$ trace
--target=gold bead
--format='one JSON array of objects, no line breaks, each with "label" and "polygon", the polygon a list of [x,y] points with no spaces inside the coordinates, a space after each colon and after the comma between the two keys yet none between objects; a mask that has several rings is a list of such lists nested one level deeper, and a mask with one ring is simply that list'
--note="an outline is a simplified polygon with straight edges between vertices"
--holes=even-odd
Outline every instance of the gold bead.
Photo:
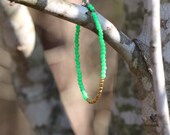
[{"label": "gold bead", "polygon": [[102,94],[104,83],[104,79],[101,78],[100,81],[97,94],[96,97],[92,98],[94,99],[89,99],[89,97],[86,101],[90,104],[94,104],[98,101]]},{"label": "gold bead", "polygon": [[99,87],[103,87],[103,84],[99,84]]},{"label": "gold bead", "polygon": [[100,82],[104,83],[104,79],[100,79]]}]

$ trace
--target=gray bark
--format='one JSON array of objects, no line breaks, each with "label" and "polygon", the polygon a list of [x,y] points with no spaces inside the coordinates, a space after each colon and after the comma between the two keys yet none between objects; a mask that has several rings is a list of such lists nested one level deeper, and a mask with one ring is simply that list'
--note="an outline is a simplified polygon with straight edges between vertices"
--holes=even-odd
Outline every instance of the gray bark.
[{"label": "gray bark", "polygon": [[[15,70],[16,66],[16,65],[13,55],[14,57],[17,51],[14,49],[17,42],[17,38],[13,32],[14,32],[13,28],[10,23],[9,18],[7,18],[7,14],[4,9],[0,2],[0,51],[1,56],[0,61],[0,92],[1,90],[0,99],[0,127],[0,134],[9,135],[13,134],[14,135],[24,135],[22,134],[29,135],[34,135],[34,132],[32,131],[28,121],[26,118],[17,101],[17,95],[13,84],[12,77],[13,77],[11,73]],[[29,28],[28,29],[31,27],[31,23],[29,27],[29,26],[25,29]]]},{"label": "gray bark", "polygon": [[151,9],[147,8],[148,12],[152,12],[151,17],[151,37],[150,42],[151,40],[151,53],[152,59],[153,79],[154,91],[155,95],[156,105],[157,110],[159,119],[158,120],[159,127],[161,130],[161,134],[166,135],[170,135],[170,126],[169,115],[169,111],[167,97],[165,85],[165,80],[163,63],[162,54],[161,43],[161,39],[160,26],[161,28],[160,21],[160,1],[148,1],[148,3],[146,4],[150,5]]},{"label": "gray bark", "polygon": [[[135,76],[137,81],[138,89],[139,87],[138,94],[139,98],[142,102],[142,119],[143,119],[146,131],[146,134],[151,135],[159,135],[161,130],[157,130],[158,126],[157,113],[155,107],[155,98],[153,90],[152,77],[149,71],[148,64],[151,65],[150,59],[149,48],[150,43],[148,39],[149,36],[147,30],[148,26],[144,24],[143,30],[138,39],[140,40],[139,43],[141,48],[137,47],[130,39],[116,29],[113,25],[100,15],[99,16],[100,20],[103,28],[104,29],[105,39],[124,59],[128,64],[131,71]],[[80,6],[59,0],[49,4],[50,3],[35,4],[39,2],[35,0],[28,1],[24,0],[15,0],[15,2],[27,5],[54,15],[62,18],[72,22],[80,24],[94,31],[95,32],[94,26],[91,22],[89,15],[85,14],[88,10]],[[162,16],[164,23],[162,21],[162,36],[166,36],[162,39],[163,45],[163,52],[165,67],[165,71],[167,74],[165,78],[167,83],[167,91],[169,94],[169,71],[168,73],[169,60],[168,49],[169,51],[168,27],[169,29],[168,20],[169,22],[168,15],[168,4],[162,6]],[[78,14],[70,14],[72,10],[73,11]],[[57,8],[58,6],[63,8]],[[112,43],[118,43],[115,45]]]},{"label": "gray bark", "polygon": [[[33,54],[34,58],[29,58],[28,62],[19,52],[13,54],[13,56],[16,63],[16,71],[14,81],[18,95],[18,97],[25,113],[29,119],[35,131],[40,134],[50,134],[58,132],[61,127],[57,125],[58,123],[62,123],[61,122],[62,117],[59,121],[57,118],[52,116],[55,113],[57,113],[55,108],[58,103],[55,96],[49,96],[51,92],[50,88],[44,87],[44,82],[48,83],[49,78],[47,77],[45,72],[46,68],[41,62],[42,60],[41,56],[37,56],[35,53]],[[112,70],[108,71],[109,73],[104,92],[102,100],[107,101],[107,105],[102,102],[93,107],[84,103],[79,93],[78,87],[72,87],[73,78],[76,78],[74,74],[73,77],[68,78],[67,76],[62,75],[66,73],[74,73],[69,71],[74,71],[73,66],[75,64],[67,63],[72,61],[73,63],[74,58],[69,56],[64,58],[70,59],[69,61],[65,61],[65,59],[54,59],[49,59],[49,51],[45,51],[45,54],[47,61],[51,67],[59,67],[64,64],[69,65],[65,70],[54,70],[54,73],[58,72],[56,77],[56,82],[60,90],[60,95],[72,124],[72,126],[76,134],[89,134],[91,133],[99,135],[107,134],[109,122],[110,122],[112,97],[113,83],[107,83],[110,81],[114,82],[113,77],[115,74],[116,70]],[[94,66],[99,69],[97,60],[93,65],[90,64],[94,61],[89,60],[88,66],[89,65],[92,65],[87,67],[88,71],[84,74],[89,74],[93,73],[92,76],[86,77],[85,81],[89,81],[88,82],[87,86],[92,90],[91,94],[95,94],[95,91],[93,89],[95,86],[91,84],[91,79],[97,79],[97,72],[90,69]],[[66,103],[70,103],[70,101],[75,99],[76,95],[78,95],[78,102],[77,101],[73,104],[78,108],[84,112],[81,113],[81,119],[83,118],[82,122],[77,122],[77,110],[75,109],[74,113],[70,114],[73,107],[70,108],[70,104],[64,104]],[[93,36],[92,40],[83,41],[85,45],[89,41],[87,48],[83,48],[86,50],[89,49],[89,56],[93,55],[94,57],[93,50],[98,49],[94,45],[93,49],[89,47],[91,43],[97,44],[96,43],[95,35],[90,35],[90,37]],[[70,37],[70,34],[68,33],[63,40],[67,42],[61,45],[66,49],[64,52],[70,53],[72,49],[68,44],[73,37]],[[114,62],[110,62],[109,66],[113,67],[112,69],[116,68],[116,55],[108,47],[108,53],[110,57],[108,61],[115,59]],[[69,23],[62,23],[62,27],[60,21],[58,21],[58,30],[63,27],[64,27],[65,35],[68,29],[73,31],[73,26]],[[53,51],[61,52],[60,58],[65,55],[60,47],[56,47]],[[67,95],[73,93],[73,99],[68,100]],[[63,81],[59,81],[62,80],[70,82],[64,88]],[[62,133],[66,135],[69,126],[67,126]],[[59,33],[53,31],[53,35],[58,36],[60,39]],[[87,31],[82,31],[82,37],[84,37],[83,35],[87,35]],[[52,55],[56,58],[56,52],[54,53],[50,52],[50,55]],[[88,105],[90,109],[83,110],[80,108],[86,108]],[[40,52],[41,50],[36,47],[36,52]],[[78,128],[80,124],[85,128]],[[54,125],[49,122],[53,121],[56,125]],[[51,66],[51,62],[56,62]],[[62,122],[65,126],[68,124]],[[8,11],[13,8],[9,7]],[[77,82],[75,80],[75,86],[76,86]],[[68,94],[64,94],[67,90]],[[14,4],[13,9],[15,6],[19,6]],[[18,48],[14,46],[13,49]],[[91,117],[87,114],[93,115]],[[54,24],[55,27],[57,20]],[[55,19],[51,17],[53,19],[52,23]],[[87,57],[83,58],[87,60]],[[75,90],[72,92],[69,90]],[[37,64],[33,63],[36,61]],[[13,45],[10,41],[9,43]],[[51,44],[47,42],[46,44]],[[81,102],[83,104],[78,104]],[[57,126],[59,128],[54,128]],[[13,32],[14,36],[16,36]],[[49,91],[48,93],[45,91]],[[108,13],[104,12],[106,14]]]}]

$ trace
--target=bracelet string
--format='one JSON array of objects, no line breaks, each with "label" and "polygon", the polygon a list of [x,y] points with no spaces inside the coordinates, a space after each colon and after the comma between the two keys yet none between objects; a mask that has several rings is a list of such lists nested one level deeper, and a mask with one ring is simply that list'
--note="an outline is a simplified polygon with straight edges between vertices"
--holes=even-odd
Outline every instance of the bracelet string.
[{"label": "bracelet string", "polygon": [[87,7],[90,12],[94,22],[98,33],[98,38],[100,45],[100,59],[101,63],[100,76],[100,80],[98,89],[97,93],[95,97],[91,99],[92,98],[89,98],[84,86],[82,79],[82,73],[80,65],[80,57],[79,50],[80,46],[79,42],[80,32],[80,25],[76,25],[76,29],[74,41],[74,47],[75,59],[76,69],[78,84],[82,95],[84,100],[88,102],[89,104],[93,104],[97,102],[99,99],[101,97],[104,85],[104,80],[106,77],[106,68],[107,70],[106,63],[106,48],[104,39],[103,35],[103,31],[97,15],[95,9],[92,4],[87,4]]}]

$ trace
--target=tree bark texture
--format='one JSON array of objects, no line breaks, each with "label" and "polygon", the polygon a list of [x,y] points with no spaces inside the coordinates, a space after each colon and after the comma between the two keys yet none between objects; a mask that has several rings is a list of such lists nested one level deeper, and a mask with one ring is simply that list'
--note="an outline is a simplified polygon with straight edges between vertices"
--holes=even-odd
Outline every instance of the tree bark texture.
[{"label": "tree bark texture", "polygon": [[[142,104],[142,117],[146,131],[145,135],[160,135],[161,129],[158,128],[157,113],[155,106],[155,98],[153,88],[152,80],[152,76],[150,73],[150,67],[151,63],[150,58],[150,42],[148,32],[149,28],[149,24],[147,22],[147,16],[148,12],[146,10],[145,15],[145,19],[142,31],[138,37],[136,35],[137,43],[135,43],[129,38],[121,32],[116,29],[114,25],[113,25],[100,15],[99,16],[103,29],[104,29],[105,39],[124,59],[128,64],[131,71],[134,75],[137,81],[138,91],[137,95]],[[57,0],[54,2],[50,1],[50,3],[39,3],[35,0],[25,1],[27,0],[14,0],[15,2],[27,5],[40,10],[51,14],[66,20],[83,25],[85,27],[95,32],[94,26],[90,19],[89,15],[87,14],[87,10],[83,7],[63,1]],[[165,76],[168,96],[168,100],[170,101],[169,92],[169,81],[170,79],[168,75],[169,73],[169,45],[169,21],[169,16],[168,12],[169,4],[163,3],[161,9],[161,28],[163,56],[165,67]],[[51,63],[48,59],[49,56],[46,50],[46,58],[50,65]],[[53,72],[58,70],[53,70],[52,68],[56,68],[55,65],[51,65]],[[70,14],[72,10],[75,14]],[[73,55],[69,54],[67,55],[71,57]],[[61,8],[55,8],[55,6],[59,7]],[[65,9],[65,13],[63,10],[61,9]],[[51,61],[55,63],[57,61]],[[72,47],[67,47],[70,48]],[[55,77],[55,72],[54,75]],[[65,92],[67,91],[62,91]],[[66,107],[66,102],[65,105]]]},{"label": "tree bark texture", "polygon": [[[44,25],[44,27],[51,26],[52,29],[45,35],[46,31],[43,31],[44,35],[39,35],[42,36],[42,42],[45,49],[49,49],[45,53],[46,58],[49,63],[51,68],[56,67],[57,69],[51,71],[54,71],[54,77],[56,78],[56,82],[60,91],[60,96],[63,102],[69,103],[69,105],[64,104],[66,111],[68,115],[71,120],[73,129],[76,134],[99,134],[107,134],[110,121],[111,111],[112,92],[113,88],[113,83],[108,83],[109,80],[113,82],[113,76],[115,76],[115,70],[110,70],[110,76],[105,83],[107,83],[105,92],[103,98],[104,101],[108,100],[107,105],[99,103],[98,105],[94,106],[94,108],[89,105],[89,110],[85,108],[87,105],[82,100],[82,96],[81,98],[78,87],[76,87],[76,91],[73,84],[71,84],[73,80],[70,75],[74,69],[73,65],[74,59],[71,53],[73,48],[68,45],[69,42],[73,42],[73,39],[67,31],[70,30],[74,34],[74,27],[72,24],[64,22],[57,20],[55,22],[53,17],[45,17],[45,15],[41,15],[33,12],[34,16],[38,15],[40,21],[35,22],[38,26],[40,31],[46,29],[41,25],[42,20],[41,16],[50,19],[55,25]],[[16,54],[12,57],[14,57],[17,64],[17,70],[14,81],[20,101],[22,101],[22,105],[25,112],[31,121],[31,123],[37,133],[43,134],[44,133],[52,133],[57,131],[52,128],[57,125],[51,125],[48,120],[51,120],[52,116],[48,114],[41,114],[42,116],[35,115],[40,111],[42,107],[49,111],[46,113],[53,113],[56,106],[56,102],[54,99],[55,96],[50,97],[50,100],[46,99],[46,95],[41,94],[45,92],[42,84],[49,77],[41,78],[35,77],[35,72],[38,77],[40,73],[44,74],[44,65],[35,65],[30,57],[28,61],[20,55]],[[97,80],[97,72],[100,67],[98,65],[99,61],[90,60],[90,57],[86,67],[85,74],[85,82],[88,81],[87,85],[89,89],[93,89],[90,87],[96,87],[93,85],[97,85],[97,82],[94,84],[89,81],[91,77]],[[99,48],[95,46],[98,43],[96,39],[97,37],[93,34],[86,36],[87,40],[83,41],[83,36],[90,32],[82,30],[82,44],[88,44],[88,45],[87,48],[81,49],[84,50],[83,54],[87,51],[89,52],[88,56],[97,55],[98,50]],[[108,52],[110,59],[110,64],[109,65],[116,69],[116,57],[115,52]],[[70,101],[71,98],[76,99],[76,95],[78,95],[78,100],[72,104],[78,108],[78,109],[73,110],[74,107],[70,107]],[[56,40],[55,43],[48,41],[48,37],[51,33],[55,36],[54,40]],[[77,114],[79,110],[84,111],[80,114],[85,116],[84,117],[80,117],[77,122]],[[65,70],[60,69],[63,65],[67,65],[66,66]],[[61,54],[59,58],[55,57],[57,53]],[[68,95],[70,94],[73,93],[73,96],[68,99]],[[60,31],[53,31],[55,26]],[[89,57],[85,57],[82,63],[85,63],[85,61]],[[88,47],[92,43],[94,44],[92,48]],[[89,40],[90,35],[95,39]],[[80,124],[85,128],[78,128]],[[89,78],[86,74],[92,73]],[[60,36],[62,30],[64,36]],[[69,94],[63,94],[65,90]],[[61,123],[56,120],[52,122]],[[72,78],[76,78],[74,73]],[[77,84],[76,79],[73,83]],[[105,12],[103,13],[107,15],[109,13]],[[42,61],[40,58],[36,61]],[[31,70],[30,68],[31,64],[33,66]],[[40,70],[37,74],[36,71],[39,69]],[[37,90],[37,88],[39,92],[32,92]],[[65,60],[69,58],[69,62]],[[54,62],[51,66],[50,62]],[[55,59],[51,58],[52,55]],[[38,51],[42,51],[40,48]],[[64,60],[62,56],[65,56]],[[96,69],[90,69],[94,67]],[[57,78],[55,73],[57,72]],[[65,83],[69,83],[66,86]],[[75,91],[71,92],[71,89]],[[44,116],[44,119],[40,118]],[[45,19],[43,21],[45,24]],[[83,104],[78,104],[81,102]],[[80,109],[84,107],[85,109]],[[50,45],[50,49],[48,48]],[[70,76],[69,78],[66,76]],[[82,122],[80,121],[82,118]],[[65,84],[66,88],[64,86]]]},{"label": "tree bark texture", "polygon": [[[16,49],[14,49],[17,42],[17,39],[14,33],[13,27],[11,25],[8,16],[7,18],[7,14],[1,4],[0,5],[0,55],[1,55],[0,62],[0,92],[1,90],[0,99],[0,134],[9,135],[13,134],[14,135],[24,135],[22,134],[29,135],[34,135],[34,133],[31,129],[31,127],[23,112],[20,108],[17,101],[17,94],[16,94],[12,79],[12,72],[15,70],[16,64],[13,56],[17,53]],[[26,29],[31,27],[28,26]]]}]

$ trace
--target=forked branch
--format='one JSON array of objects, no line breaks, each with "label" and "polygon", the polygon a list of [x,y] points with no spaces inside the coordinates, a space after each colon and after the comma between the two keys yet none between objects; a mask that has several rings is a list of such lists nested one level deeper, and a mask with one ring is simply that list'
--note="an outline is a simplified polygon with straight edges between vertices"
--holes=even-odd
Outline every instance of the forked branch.
[{"label": "forked branch", "polygon": [[[80,25],[91,30],[91,31],[96,32],[96,30],[86,7],[79,5],[78,5],[62,0],[18,0],[9,0],[12,2],[19,3],[47,13],[63,19]],[[98,12],[98,15],[101,25],[103,29],[105,41],[110,45],[124,58],[127,63],[130,63],[132,58],[132,53],[135,47],[134,43],[124,34],[122,32],[118,31],[116,27],[109,21],[101,15]]]}]

